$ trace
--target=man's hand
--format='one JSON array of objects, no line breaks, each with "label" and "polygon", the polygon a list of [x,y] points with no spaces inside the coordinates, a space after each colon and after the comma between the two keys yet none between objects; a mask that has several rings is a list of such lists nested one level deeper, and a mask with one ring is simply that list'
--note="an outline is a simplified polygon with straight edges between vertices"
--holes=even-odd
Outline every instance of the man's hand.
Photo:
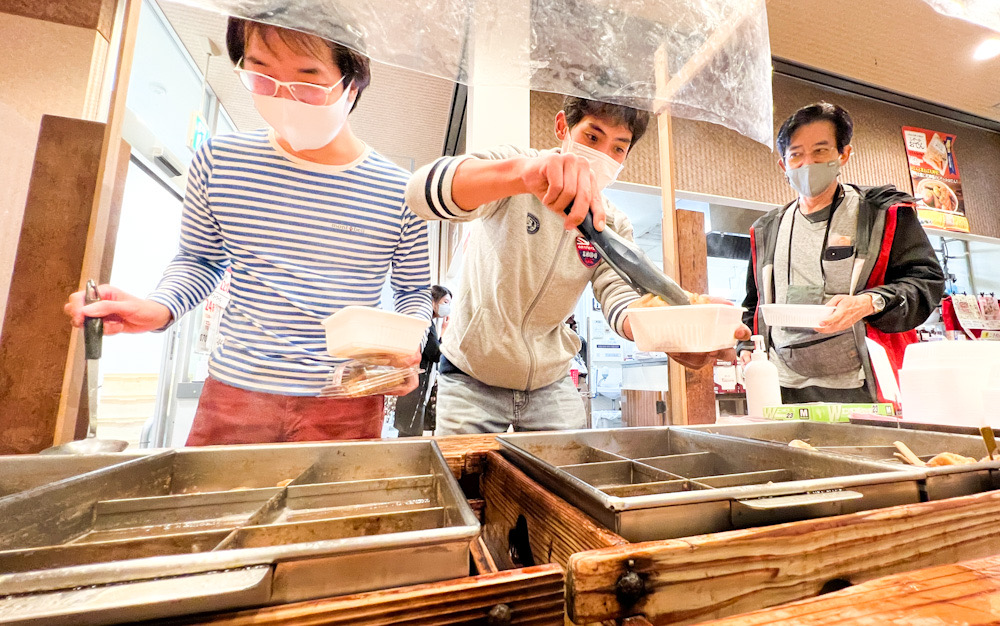
[{"label": "man's hand", "polygon": [[102,300],[88,305],[84,304],[84,290],[71,294],[63,310],[71,319],[71,324],[76,327],[82,327],[86,317],[98,317],[104,319],[104,335],[113,335],[119,333],[138,333],[157,330],[170,323],[172,316],[167,307],[154,301],[138,298],[109,285],[100,285],[97,290]]},{"label": "man's hand", "polygon": [[[693,369],[699,369],[718,360],[722,360],[730,362],[736,359],[736,353],[734,348],[728,348],[707,353],[669,353],[668,356],[684,366]],[[735,341],[742,341],[750,339],[752,332],[748,326],[741,324],[734,334]]]},{"label": "man's hand", "polygon": [[739,364],[741,367],[745,367],[751,362],[752,351],[746,350],[741,350],[738,356]]},{"label": "man's hand", "polygon": [[836,307],[834,312],[820,323],[814,330],[820,333],[832,334],[847,330],[859,321],[875,312],[870,293],[855,296],[841,295],[834,295],[826,305]]},{"label": "man's hand", "polygon": [[[547,209],[565,218],[564,227],[568,230],[572,230],[582,223],[588,212],[593,213],[593,223],[598,231],[604,230],[606,220],[602,197],[589,163],[586,159],[577,155],[548,152],[536,157],[524,159],[521,163],[520,178],[527,191],[535,195]],[[571,213],[566,217],[564,211],[572,203]]]},{"label": "man's hand", "polygon": [[[687,368],[698,369],[712,363],[717,359],[731,361],[736,360],[736,353],[733,347],[706,353],[668,353],[668,356]],[[741,324],[734,334],[734,342],[748,340],[753,336],[751,329],[746,324]],[[627,339],[634,341],[630,320],[627,316],[623,324],[623,333]],[[720,297],[706,296],[708,303],[733,305],[730,301]]]},{"label": "man's hand", "polygon": [[[415,371],[407,375],[405,380],[398,386],[384,392],[384,395],[391,396],[403,396],[408,394],[417,388],[419,381],[419,373]],[[410,355],[404,356],[390,356],[387,360],[387,364],[393,367],[400,368],[407,368],[416,366],[420,364],[422,358],[421,353],[418,351]]]}]

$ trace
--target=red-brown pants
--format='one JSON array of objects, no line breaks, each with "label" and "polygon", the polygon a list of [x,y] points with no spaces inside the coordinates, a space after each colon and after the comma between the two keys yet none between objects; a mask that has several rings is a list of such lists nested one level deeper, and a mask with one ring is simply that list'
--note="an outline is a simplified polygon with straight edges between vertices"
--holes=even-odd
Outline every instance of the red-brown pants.
[{"label": "red-brown pants", "polygon": [[244,390],[231,386],[209,377],[205,383],[190,433],[186,445],[191,446],[358,439],[380,438],[383,419],[383,396],[371,396],[353,399],[289,396]]}]

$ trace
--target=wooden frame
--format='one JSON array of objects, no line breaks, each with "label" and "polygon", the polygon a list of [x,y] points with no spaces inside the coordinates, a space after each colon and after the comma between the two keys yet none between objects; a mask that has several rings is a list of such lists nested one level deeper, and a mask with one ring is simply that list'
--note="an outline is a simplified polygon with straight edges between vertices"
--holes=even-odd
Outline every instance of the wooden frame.
[{"label": "wooden frame", "polygon": [[[992,491],[959,498],[900,506],[826,518],[670,540],[634,544],[572,555],[567,564],[567,612],[577,623],[642,615],[654,623],[685,624],[746,612],[817,595],[831,579],[857,583],[896,573],[993,555],[1000,549],[995,538],[996,524],[1000,517],[1000,491]],[[617,590],[624,573],[640,580],[638,591],[625,603]]]},{"label": "wooden frame", "polygon": [[886,577],[816,598],[723,620],[706,623],[715,626],[795,626],[806,623],[815,626],[829,625],[912,624],[996,624],[1000,613],[1000,555],[974,561],[925,569]]},{"label": "wooden frame", "polygon": [[[87,237],[88,244],[79,281],[79,289],[83,289],[89,278],[99,276],[104,259],[109,227],[113,227],[111,211],[116,192],[121,157],[128,154],[122,148],[121,128],[125,112],[126,100],[141,4],[140,0],[120,0],[125,2],[123,28],[119,46],[109,113],[105,129],[93,206]],[[82,409],[84,378],[82,333],[74,332],[71,337],[53,439],[56,445],[74,440],[79,417],[86,413]]]},{"label": "wooden frame", "polygon": [[304,626],[314,624],[337,625],[429,624],[470,625],[489,623],[492,614],[509,614],[509,621],[495,622],[514,625],[537,626],[563,624],[563,570],[557,563],[439,582],[343,596],[169,622],[175,624],[213,624],[219,626],[244,626],[268,624],[297,625]]}]

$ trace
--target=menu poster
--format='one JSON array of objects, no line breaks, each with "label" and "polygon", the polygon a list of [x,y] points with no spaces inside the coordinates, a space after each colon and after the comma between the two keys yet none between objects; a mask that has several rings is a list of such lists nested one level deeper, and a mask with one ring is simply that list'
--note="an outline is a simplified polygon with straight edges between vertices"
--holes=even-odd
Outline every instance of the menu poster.
[{"label": "menu poster", "polygon": [[958,168],[954,152],[956,135],[937,131],[911,127],[902,127],[914,195],[917,200],[917,213],[922,225],[942,229],[961,232],[969,232],[968,220],[965,216],[964,200]]}]

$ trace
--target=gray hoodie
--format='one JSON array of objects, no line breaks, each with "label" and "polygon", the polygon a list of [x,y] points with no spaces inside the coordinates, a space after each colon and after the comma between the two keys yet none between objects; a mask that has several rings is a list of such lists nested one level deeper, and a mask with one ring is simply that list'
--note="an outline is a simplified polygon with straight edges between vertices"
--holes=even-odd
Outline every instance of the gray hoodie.
[{"label": "gray hoodie", "polygon": [[[457,166],[466,158],[501,160],[520,156],[536,157],[542,152],[502,146],[486,152],[454,157],[443,157],[417,171],[407,187],[406,202],[417,215],[428,220],[474,221],[465,255],[461,281],[454,298],[453,311],[440,348],[446,358],[465,373],[488,385],[519,390],[535,390],[567,377],[570,362],[580,349],[580,341],[564,322],[572,312],[589,281],[607,321],[617,334],[623,335],[624,309],[639,297],[576,231],[568,232],[563,228],[564,219],[547,209],[534,195],[526,194],[504,198],[466,212],[452,200],[451,184]],[[626,216],[605,201],[608,228],[631,240],[633,228]]]}]

